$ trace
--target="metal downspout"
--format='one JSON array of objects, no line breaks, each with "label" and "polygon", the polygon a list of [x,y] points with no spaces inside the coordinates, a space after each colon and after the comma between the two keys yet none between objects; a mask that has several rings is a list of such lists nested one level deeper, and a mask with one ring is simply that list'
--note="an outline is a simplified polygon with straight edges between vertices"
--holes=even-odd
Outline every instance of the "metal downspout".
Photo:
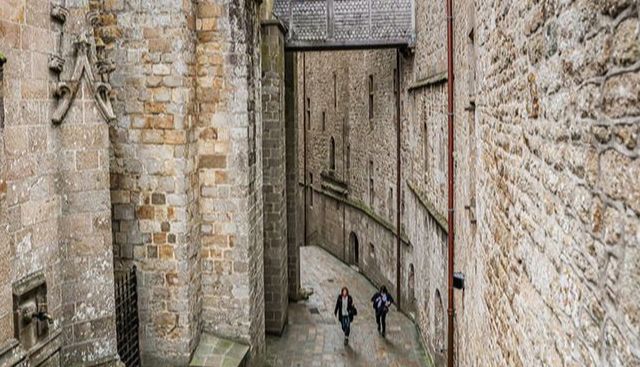
[{"label": "metal downspout", "polygon": [[447,32],[447,52],[448,74],[447,82],[448,84],[448,322],[447,367],[454,367],[454,317],[455,313],[453,280],[455,247],[454,204],[454,77],[453,18],[453,0],[446,0]]},{"label": "metal downspout", "polygon": [[303,108],[304,106],[303,115],[303,164],[304,178],[303,177],[304,188],[304,245],[307,245],[308,217],[308,203],[307,199],[308,193],[308,187],[307,178],[308,174],[307,169],[307,124],[309,123],[307,120],[307,110],[310,108],[307,102],[306,85],[306,78],[307,74],[306,65],[306,53],[302,53],[303,61]]},{"label": "metal downspout", "polygon": [[401,253],[402,249],[401,228],[401,150],[401,119],[400,115],[401,111],[400,104],[400,93],[401,57],[400,50],[396,49],[396,75],[393,77],[396,78],[395,88],[396,100],[397,146],[397,170],[396,209],[397,213],[396,230],[397,239],[396,254],[397,252],[396,271],[397,307],[401,308],[402,299],[401,288],[402,290],[401,275]]}]

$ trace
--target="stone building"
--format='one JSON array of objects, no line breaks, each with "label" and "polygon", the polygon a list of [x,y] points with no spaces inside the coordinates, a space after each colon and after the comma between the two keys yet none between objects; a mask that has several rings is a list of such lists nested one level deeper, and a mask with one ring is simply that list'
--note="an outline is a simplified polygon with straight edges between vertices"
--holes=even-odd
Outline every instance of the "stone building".
[{"label": "stone building", "polygon": [[2,102],[0,200],[2,271],[0,275],[0,365],[35,365],[46,359],[46,365],[117,365],[114,271],[137,266],[140,351],[144,366],[186,366],[204,334],[212,334],[250,345],[249,359],[257,364],[264,350],[265,306],[263,286],[262,157],[261,35],[257,1],[175,1],[28,1],[0,2],[0,51],[4,63],[0,96]]},{"label": "stone building", "polygon": [[[639,221],[637,208],[638,140],[639,133],[637,80],[640,58],[638,8],[632,1],[504,2],[454,2],[455,132],[455,270],[465,274],[465,290],[455,290],[455,355],[460,366],[528,366],[537,365],[640,366],[638,350]],[[301,183],[307,196],[307,242],[321,245],[343,260],[355,264],[375,283],[400,287],[401,307],[414,316],[435,365],[443,365],[447,355],[447,55],[445,2],[415,2],[415,44],[410,50],[397,54],[395,50],[307,53],[299,58],[298,85],[307,84],[298,104],[307,103],[299,115],[300,130],[306,124],[306,135],[299,139]],[[395,89],[396,56],[400,58],[400,155],[397,155]],[[398,156],[401,160],[400,232],[395,223],[398,208],[395,185]],[[399,231],[401,242],[399,266],[396,244]]]},{"label": "stone building", "polygon": [[247,347],[246,364],[261,366],[266,333],[281,334],[287,322],[287,303],[300,297],[298,246],[315,243],[358,268],[376,284],[386,284],[400,302],[400,308],[413,316],[433,362],[442,366],[450,353],[460,366],[640,366],[640,181],[639,4],[631,0],[525,1],[454,1],[455,133],[455,268],[465,276],[465,290],[455,290],[455,351],[447,350],[447,169],[447,54],[445,1],[415,1],[411,44],[398,48],[321,52],[292,52],[293,27],[273,17],[274,1],[165,0],[155,1],[93,0],[2,0],[0,10],[0,366],[122,366],[119,273],[133,271],[137,278],[136,326],[143,366],[186,366],[217,336]]}]

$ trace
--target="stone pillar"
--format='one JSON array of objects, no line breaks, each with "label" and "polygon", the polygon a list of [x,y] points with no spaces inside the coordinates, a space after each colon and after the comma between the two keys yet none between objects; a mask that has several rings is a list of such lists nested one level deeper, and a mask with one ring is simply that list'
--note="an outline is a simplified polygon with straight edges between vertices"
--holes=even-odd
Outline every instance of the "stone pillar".
[{"label": "stone pillar", "polygon": [[[59,55],[67,61],[59,79],[70,84],[79,83],[79,89],[60,125],[53,128],[51,135],[58,159],[56,179],[56,191],[60,196],[60,216],[58,224],[60,243],[59,253],[62,266],[61,289],[63,346],[61,352],[61,365],[114,366],[118,360],[116,339],[113,257],[109,169],[109,117],[102,113],[95,90],[95,82],[88,77],[89,73],[108,84],[109,74],[99,72],[94,58],[97,54],[96,45],[100,40],[94,36],[95,16],[103,9],[82,1],[73,1],[67,3],[69,14],[61,35]],[[76,69],[84,60],[88,60],[81,78],[76,80]],[[63,101],[57,101],[56,106],[60,106]]]},{"label": "stone pillar", "polygon": [[281,334],[287,318],[288,295],[287,250],[286,158],[285,139],[285,89],[284,72],[285,66],[284,55],[284,29],[280,22],[271,20],[262,22],[262,97],[263,131],[263,159],[264,181],[263,188],[264,210],[264,260],[265,326],[268,333]]},{"label": "stone pillar", "polygon": [[290,300],[297,300],[300,294],[300,269],[298,221],[299,210],[298,203],[298,181],[299,177],[298,168],[298,144],[297,117],[298,112],[297,95],[298,91],[297,82],[297,54],[293,52],[285,52],[285,123],[286,169],[287,235],[288,274],[289,296]]},{"label": "stone pillar", "polygon": [[225,338],[233,339],[250,345],[250,365],[259,365],[265,350],[264,301],[263,224],[262,116],[260,98],[260,24],[258,20],[258,2],[254,0],[224,2],[217,0],[197,1],[196,22],[197,39],[196,50],[196,93],[198,117],[194,127],[197,140],[197,164],[201,245],[202,299],[202,317],[203,331]]},{"label": "stone pillar", "polygon": [[102,17],[106,20],[114,19],[116,28],[113,33],[118,34],[116,58],[117,67],[112,79],[118,98],[115,108],[118,118],[111,128],[112,149],[111,188],[112,192],[114,245],[117,260],[125,265],[137,264],[138,274],[141,355],[145,366],[186,366],[199,336],[201,299],[197,205],[198,191],[195,172],[195,136],[190,132],[194,122],[195,25],[193,1],[169,0],[168,1],[106,2],[110,15]]}]

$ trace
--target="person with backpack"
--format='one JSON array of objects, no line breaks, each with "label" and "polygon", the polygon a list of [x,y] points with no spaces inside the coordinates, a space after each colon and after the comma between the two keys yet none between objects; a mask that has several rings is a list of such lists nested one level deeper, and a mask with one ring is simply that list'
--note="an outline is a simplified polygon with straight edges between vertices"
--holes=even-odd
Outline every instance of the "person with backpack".
[{"label": "person with backpack", "polygon": [[389,306],[395,302],[388,292],[386,287],[382,286],[379,291],[375,293],[371,299],[375,312],[378,331],[384,338],[386,335],[386,316],[389,311]]},{"label": "person with backpack", "polygon": [[350,330],[350,326],[354,318],[357,314],[357,310],[353,303],[353,298],[349,295],[349,291],[347,287],[343,287],[337,299],[335,308],[334,313],[338,318],[341,324],[342,329],[345,337],[344,344],[347,345],[349,341]]}]

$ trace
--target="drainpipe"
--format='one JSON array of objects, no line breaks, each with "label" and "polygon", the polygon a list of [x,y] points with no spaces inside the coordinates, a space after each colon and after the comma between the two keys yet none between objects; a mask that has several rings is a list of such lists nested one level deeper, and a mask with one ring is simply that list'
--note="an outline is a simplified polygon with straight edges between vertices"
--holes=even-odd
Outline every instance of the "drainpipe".
[{"label": "drainpipe", "polygon": [[454,205],[454,75],[453,22],[453,0],[446,0],[447,24],[447,35],[448,89],[448,326],[447,367],[454,367],[454,315],[455,315],[453,282],[455,246]]},{"label": "drainpipe", "polygon": [[401,252],[402,248],[401,231],[401,162],[401,119],[400,115],[401,111],[400,104],[400,77],[401,73],[400,69],[401,63],[400,49],[396,49],[396,76],[395,74],[396,81],[395,85],[396,91],[396,102],[397,144],[397,186],[396,193],[397,201],[396,209],[397,213],[396,220],[397,243],[396,250],[397,254],[396,269],[397,301],[397,307],[401,309],[401,290],[402,286],[401,279]]},{"label": "drainpipe", "polygon": [[307,103],[306,84],[306,53],[302,53],[303,61],[303,166],[304,178],[303,177],[304,188],[304,245],[307,246],[307,236],[308,226],[307,222],[308,214],[308,207],[307,198],[308,194],[307,179],[307,124],[308,124],[307,117],[307,110],[309,107]]}]

